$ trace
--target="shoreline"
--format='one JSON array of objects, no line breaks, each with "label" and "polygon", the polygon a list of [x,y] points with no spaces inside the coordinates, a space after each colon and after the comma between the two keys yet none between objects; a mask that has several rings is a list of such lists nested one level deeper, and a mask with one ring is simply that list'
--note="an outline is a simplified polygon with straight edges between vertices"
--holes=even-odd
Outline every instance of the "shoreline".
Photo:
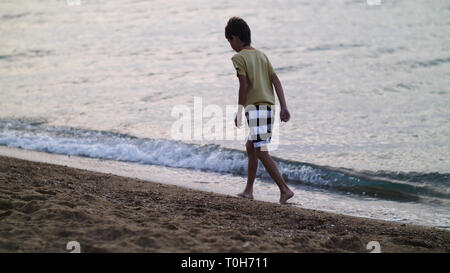
[{"label": "shoreline", "polygon": [[79,241],[82,252],[277,252],[370,252],[365,248],[370,241],[380,242],[381,252],[450,252],[450,231],[433,228],[344,215],[236,197],[97,172],[50,164],[0,156],[0,252],[68,252],[65,245],[70,241]]}]

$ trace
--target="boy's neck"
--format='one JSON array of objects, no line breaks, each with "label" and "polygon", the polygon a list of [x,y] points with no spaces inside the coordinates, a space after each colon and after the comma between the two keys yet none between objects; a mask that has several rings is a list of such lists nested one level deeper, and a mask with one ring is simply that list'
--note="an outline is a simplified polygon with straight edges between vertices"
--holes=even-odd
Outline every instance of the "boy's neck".
[{"label": "boy's neck", "polygon": [[240,51],[245,49],[252,50],[256,49],[249,45],[245,46],[243,46],[239,51],[240,53]]}]

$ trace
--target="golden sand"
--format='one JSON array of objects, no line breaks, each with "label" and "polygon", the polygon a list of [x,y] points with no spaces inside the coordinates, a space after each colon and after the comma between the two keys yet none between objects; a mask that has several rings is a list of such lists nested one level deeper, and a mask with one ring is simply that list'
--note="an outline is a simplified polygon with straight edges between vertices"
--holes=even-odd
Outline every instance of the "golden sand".
[{"label": "golden sand", "polygon": [[382,252],[450,252],[450,231],[341,215],[266,202],[193,190],[185,188],[60,166],[5,157],[0,157],[0,252],[68,252],[65,247],[70,240],[80,242],[81,252],[370,252],[366,248],[370,241],[378,241]]}]

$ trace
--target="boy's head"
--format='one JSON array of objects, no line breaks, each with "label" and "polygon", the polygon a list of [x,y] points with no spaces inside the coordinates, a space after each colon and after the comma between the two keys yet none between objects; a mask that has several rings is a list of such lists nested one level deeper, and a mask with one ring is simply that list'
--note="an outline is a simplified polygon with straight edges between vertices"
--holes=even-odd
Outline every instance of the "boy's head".
[{"label": "boy's head", "polygon": [[[233,17],[231,18],[230,18],[225,28],[225,36],[228,41],[229,41],[233,48],[234,49],[236,50],[235,46],[239,45],[244,46],[249,46],[251,43],[251,32],[249,27],[247,23],[242,19],[238,17]],[[237,41],[234,39],[238,38],[239,40]]]}]

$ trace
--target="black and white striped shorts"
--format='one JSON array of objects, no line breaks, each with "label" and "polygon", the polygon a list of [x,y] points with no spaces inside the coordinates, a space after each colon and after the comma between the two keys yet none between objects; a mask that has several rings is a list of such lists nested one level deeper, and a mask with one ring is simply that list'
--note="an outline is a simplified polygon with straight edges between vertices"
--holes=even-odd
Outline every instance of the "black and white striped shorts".
[{"label": "black and white striped shorts", "polygon": [[274,124],[275,110],[270,105],[260,104],[262,105],[248,105],[245,109],[245,114],[250,131],[248,136],[248,140],[252,141],[254,148],[269,144],[271,140],[273,125]]}]

